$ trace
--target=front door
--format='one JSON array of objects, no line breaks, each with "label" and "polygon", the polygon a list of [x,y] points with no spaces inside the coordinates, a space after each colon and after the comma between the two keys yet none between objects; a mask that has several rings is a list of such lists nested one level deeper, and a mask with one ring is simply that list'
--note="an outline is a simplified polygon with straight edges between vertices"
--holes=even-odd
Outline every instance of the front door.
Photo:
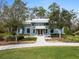
[{"label": "front door", "polygon": [[43,35],[43,30],[41,30],[41,35]]},{"label": "front door", "polygon": [[40,29],[37,30],[37,31],[38,36],[39,35],[41,34]]},{"label": "front door", "polygon": [[38,29],[37,32],[38,35],[43,35],[43,30],[42,29]]}]

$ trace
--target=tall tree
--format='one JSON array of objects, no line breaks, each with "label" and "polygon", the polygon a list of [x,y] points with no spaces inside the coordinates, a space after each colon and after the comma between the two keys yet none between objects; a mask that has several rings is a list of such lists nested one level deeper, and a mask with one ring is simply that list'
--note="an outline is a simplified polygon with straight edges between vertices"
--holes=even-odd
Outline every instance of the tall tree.
[{"label": "tall tree", "polygon": [[39,6],[41,7],[36,7],[32,8],[32,13],[35,17],[36,18],[44,18],[46,14],[46,11],[43,7]]},{"label": "tall tree", "polygon": [[60,7],[55,3],[54,3],[50,5],[49,8],[50,11],[49,16],[49,20],[50,18],[49,22],[49,26],[51,29],[59,27],[56,25],[60,18],[59,15],[60,17]]},{"label": "tall tree", "polygon": [[38,9],[37,16],[40,18],[44,18],[46,13],[46,11],[43,7],[39,7]]},{"label": "tall tree", "polygon": [[3,5],[7,2],[4,0],[0,0],[0,10],[5,6]]},{"label": "tall tree", "polygon": [[[50,21],[49,19],[49,25],[50,29],[52,29],[59,28],[61,31],[62,25],[61,27],[62,22],[61,24],[60,13],[60,7],[55,3],[54,3],[50,5],[49,7],[50,11],[49,16]],[[61,33],[59,31],[59,36],[61,39]]]},{"label": "tall tree", "polygon": [[[50,5],[49,8],[50,9],[49,18],[50,19],[49,22],[49,26],[51,29],[55,28],[59,28],[61,32],[61,29],[66,26],[70,28],[71,23],[71,19],[72,21],[75,17],[75,14],[74,13],[69,11],[65,9],[63,9],[61,10],[59,6],[55,3],[54,3]],[[62,31],[60,34],[59,32],[59,37],[61,38]]]},{"label": "tall tree", "polygon": [[[9,15],[7,14],[8,6],[6,5],[6,1],[4,0],[0,0],[0,24],[1,24],[0,28],[0,32],[4,32],[8,30],[6,29],[5,31],[5,25],[4,20],[8,18],[5,16]],[[5,12],[4,13],[4,11],[5,11]]]},{"label": "tall tree", "polygon": [[37,18],[37,16],[38,8],[36,7],[32,8],[31,9],[31,16],[33,16],[33,18]]},{"label": "tall tree", "polygon": [[72,28],[71,28],[73,24],[72,24],[74,20],[75,18],[76,20],[76,16],[77,17],[75,12],[73,10],[69,11],[65,9],[62,9],[61,15],[61,19],[64,21],[63,24],[63,25],[69,29],[70,31],[69,30],[70,34],[72,32]]},{"label": "tall tree", "polygon": [[[15,0],[12,6],[10,6],[12,7],[8,9],[7,14],[8,17],[6,17],[7,19],[5,22],[7,27],[8,27],[10,32],[17,34],[16,31],[17,33],[18,28],[22,27],[23,23],[26,19],[27,18],[27,14],[28,10],[25,3],[21,0]],[[4,13],[6,14],[7,7],[5,10],[4,8]],[[17,36],[16,39],[17,41]]]}]

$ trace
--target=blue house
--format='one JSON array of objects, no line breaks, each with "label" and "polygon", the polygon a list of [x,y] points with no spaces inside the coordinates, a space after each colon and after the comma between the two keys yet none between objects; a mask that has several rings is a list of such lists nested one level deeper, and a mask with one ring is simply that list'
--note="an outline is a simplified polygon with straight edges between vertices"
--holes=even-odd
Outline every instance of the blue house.
[{"label": "blue house", "polygon": [[44,35],[49,36],[51,34],[57,34],[61,33],[64,34],[64,28],[60,29],[62,30],[58,29],[51,29],[53,30],[49,29],[49,24],[48,26],[49,19],[34,19],[30,20],[26,20],[24,23],[24,27],[17,30],[19,31],[16,33],[21,34],[35,35]]}]

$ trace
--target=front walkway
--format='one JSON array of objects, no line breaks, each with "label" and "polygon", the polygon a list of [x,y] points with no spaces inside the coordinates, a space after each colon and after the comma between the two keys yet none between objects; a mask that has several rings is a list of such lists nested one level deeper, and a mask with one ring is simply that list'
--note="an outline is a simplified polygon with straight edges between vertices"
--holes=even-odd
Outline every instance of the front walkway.
[{"label": "front walkway", "polygon": [[36,43],[30,44],[18,44],[10,45],[0,46],[0,50],[12,49],[17,48],[29,47],[33,47],[46,46],[79,46],[79,43],[71,43],[59,42],[51,42],[53,43],[46,42],[44,37],[42,36],[37,36],[37,40]]},{"label": "front walkway", "polygon": [[37,38],[37,40],[35,44],[45,44],[46,43],[45,38],[44,36],[36,36]]}]

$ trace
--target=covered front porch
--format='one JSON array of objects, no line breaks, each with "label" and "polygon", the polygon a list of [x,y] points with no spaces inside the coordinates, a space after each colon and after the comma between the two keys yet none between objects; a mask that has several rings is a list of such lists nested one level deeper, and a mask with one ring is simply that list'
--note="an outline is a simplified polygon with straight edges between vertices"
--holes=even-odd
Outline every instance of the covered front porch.
[{"label": "covered front porch", "polygon": [[35,29],[36,31],[36,35],[46,35],[47,33],[47,29]]},{"label": "covered front porch", "polygon": [[49,31],[50,33],[49,29],[44,26],[36,26],[34,30],[33,29],[33,33],[35,33],[35,35],[43,36],[44,35],[49,35]]}]

